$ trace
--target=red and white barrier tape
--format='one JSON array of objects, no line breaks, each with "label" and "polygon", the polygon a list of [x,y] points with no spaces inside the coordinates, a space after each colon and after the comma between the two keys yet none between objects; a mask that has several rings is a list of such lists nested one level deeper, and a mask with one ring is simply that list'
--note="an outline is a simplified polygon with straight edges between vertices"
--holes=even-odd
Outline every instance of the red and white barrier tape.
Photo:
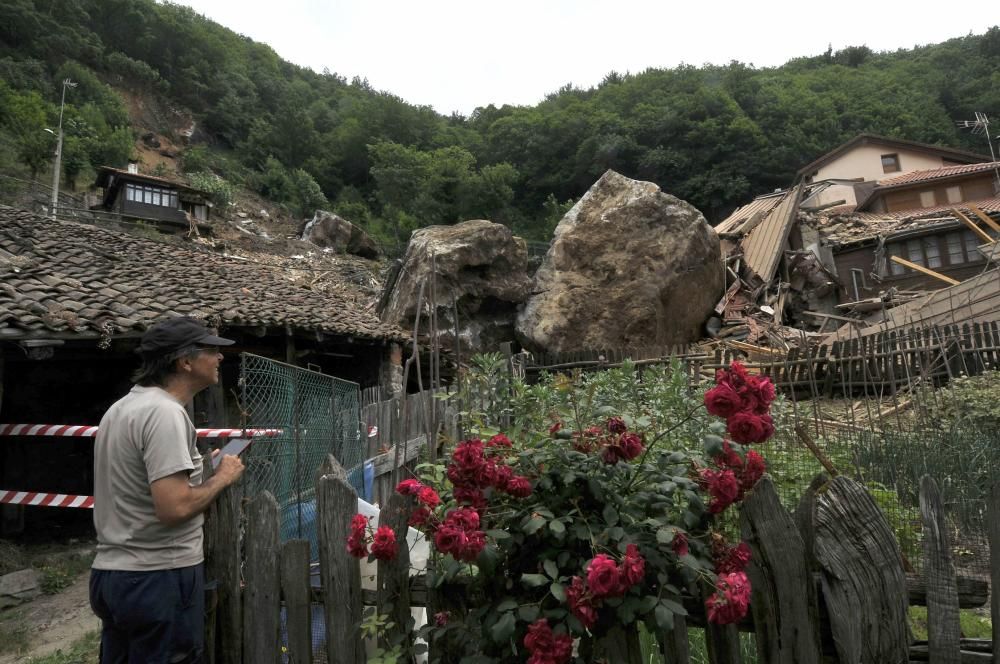
[{"label": "red and white barrier tape", "polygon": [[[98,426],[76,425],[17,424],[0,424],[0,436],[42,436],[65,437],[94,437],[98,430]],[[282,434],[283,429],[197,429],[197,435],[201,438],[257,437],[274,437]]]},{"label": "red and white barrier tape", "polygon": [[7,504],[31,506],[63,507],[93,509],[95,499],[91,496],[72,495],[49,493],[0,490],[0,504]]}]

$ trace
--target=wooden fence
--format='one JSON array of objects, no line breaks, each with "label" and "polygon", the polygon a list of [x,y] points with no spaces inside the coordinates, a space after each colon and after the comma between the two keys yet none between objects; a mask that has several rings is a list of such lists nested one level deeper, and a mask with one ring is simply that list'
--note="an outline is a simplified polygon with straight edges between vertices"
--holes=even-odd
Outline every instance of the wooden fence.
[{"label": "wooden fence", "polygon": [[[883,664],[887,662],[989,662],[994,655],[991,641],[962,640],[958,631],[958,608],[985,605],[989,587],[983,580],[956,579],[936,485],[927,477],[921,484],[921,511],[926,531],[924,577],[907,576],[892,531],[875,502],[859,483],[842,476],[831,479],[820,475],[792,514],[782,507],[769,477],[765,476],[742,504],[739,521],[743,537],[754,553],[748,572],[753,585],[751,613],[741,624],[722,627],[706,624],[702,597],[693,592],[686,603],[687,617],[676,616],[673,629],[656,634],[667,662],[688,663],[688,627],[704,626],[710,661],[716,664],[741,663],[739,630],[754,632],[759,662],[804,664],[830,662]],[[311,587],[309,541],[279,541],[279,508],[267,493],[239,505],[234,489],[227,489],[211,509],[206,523],[206,570],[212,585],[206,630],[207,662],[319,662],[358,664],[366,660],[359,626],[366,606],[388,615],[407,643],[413,641],[405,626],[412,606],[431,606],[437,612],[463,600],[461,587],[442,592],[427,591],[421,577],[412,577],[405,546],[395,562],[379,562],[375,589],[363,590],[359,560],[348,556],[345,545],[358,497],[332,456],[317,473],[319,588]],[[638,632],[619,629],[598,640],[582,639],[577,645],[586,660],[639,664]],[[394,494],[384,504],[379,524],[392,526],[398,542],[405,541],[412,499]],[[927,605],[930,640],[914,644],[905,617],[908,604]],[[1000,548],[1000,482],[990,502],[990,544],[994,552]],[[994,631],[1000,624],[1000,602],[994,592],[992,604]],[[991,587],[1000,582],[1000,560],[993,555]],[[240,539],[241,507],[243,511],[245,563],[241,568]],[[322,605],[322,621],[314,619],[318,605]],[[445,662],[447,653],[431,653]]]},{"label": "wooden fence", "polygon": [[786,351],[774,351],[745,344],[732,344],[710,351],[684,346],[598,350],[539,355],[525,363],[526,374],[535,378],[541,371],[598,370],[619,366],[627,358],[639,367],[679,361],[694,384],[711,379],[715,369],[724,367],[734,360],[740,360],[753,370],[771,377],[780,389],[813,395],[895,393],[899,388],[916,384],[939,384],[958,375],[976,375],[987,369],[1000,369],[1000,323],[995,322],[940,326],[885,332],[858,338],[837,341],[830,345],[809,345],[804,337],[801,344]]}]

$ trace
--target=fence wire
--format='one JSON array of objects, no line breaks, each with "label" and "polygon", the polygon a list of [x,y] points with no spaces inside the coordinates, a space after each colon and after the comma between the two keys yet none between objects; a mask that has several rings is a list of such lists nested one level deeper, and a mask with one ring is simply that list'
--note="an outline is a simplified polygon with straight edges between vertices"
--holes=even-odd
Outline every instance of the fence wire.
[{"label": "fence wire", "polygon": [[244,456],[246,468],[243,486],[247,496],[256,495],[265,490],[271,492],[279,503],[282,541],[295,538],[310,539],[313,559],[317,558],[315,475],[327,454],[332,454],[345,469],[359,468],[364,459],[363,440],[360,429],[360,389],[355,383],[248,353],[242,353],[240,383],[247,427],[281,429],[280,436],[257,439]]}]

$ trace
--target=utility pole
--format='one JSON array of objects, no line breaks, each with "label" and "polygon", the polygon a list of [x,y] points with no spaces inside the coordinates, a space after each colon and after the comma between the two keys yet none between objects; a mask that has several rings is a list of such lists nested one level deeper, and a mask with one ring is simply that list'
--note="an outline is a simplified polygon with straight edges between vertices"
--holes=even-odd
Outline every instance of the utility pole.
[{"label": "utility pole", "polygon": [[65,100],[66,88],[71,87],[75,88],[78,85],[66,77],[63,82],[57,139],[57,145],[55,153],[55,161],[53,177],[51,208],[52,219],[55,219],[58,205],[59,186],[60,180],[63,133],[62,125]]}]

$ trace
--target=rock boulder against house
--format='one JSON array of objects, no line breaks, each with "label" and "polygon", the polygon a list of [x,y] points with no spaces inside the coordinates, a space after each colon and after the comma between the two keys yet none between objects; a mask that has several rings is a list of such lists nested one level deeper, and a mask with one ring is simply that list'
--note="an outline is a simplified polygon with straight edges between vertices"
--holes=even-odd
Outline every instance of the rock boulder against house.
[{"label": "rock boulder against house", "polygon": [[310,242],[320,247],[330,249],[339,253],[347,253],[371,259],[378,258],[378,248],[373,239],[364,231],[342,217],[324,210],[317,210],[312,219],[305,224],[301,233],[301,240]]},{"label": "rock boulder against house", "polygon": [[[456,325],[454,310],[458,313],[457,325],[462,354],[495,351],[501,342],[514,340],[513,328],[516,308],[527,296],[530,283],[527,267],[527,248],[525,242],[512,234],[508,227],[485,220],[470,220],[451,226],[432,226],[414,231],[394,284],[387,284],[389,291],[380,315],[383,321],[411,329],[420,303],[421,285],[424,305],[431,302],[432,279],[435,290],[439,339],[444,347],[453,347]],[[420,331],[426,331],[426,317]]]},{"label": "rock boulder against house", "polygon": [[531,348],[551,351],[686,343],[701,339],[703,326],[723,292],[723,273],[718,236],[694,206],[660,190],[656,184],[629,179],[609,169],[557,225],[553,242],[533,281],[532,293],[516,323],[521,342]]}]

